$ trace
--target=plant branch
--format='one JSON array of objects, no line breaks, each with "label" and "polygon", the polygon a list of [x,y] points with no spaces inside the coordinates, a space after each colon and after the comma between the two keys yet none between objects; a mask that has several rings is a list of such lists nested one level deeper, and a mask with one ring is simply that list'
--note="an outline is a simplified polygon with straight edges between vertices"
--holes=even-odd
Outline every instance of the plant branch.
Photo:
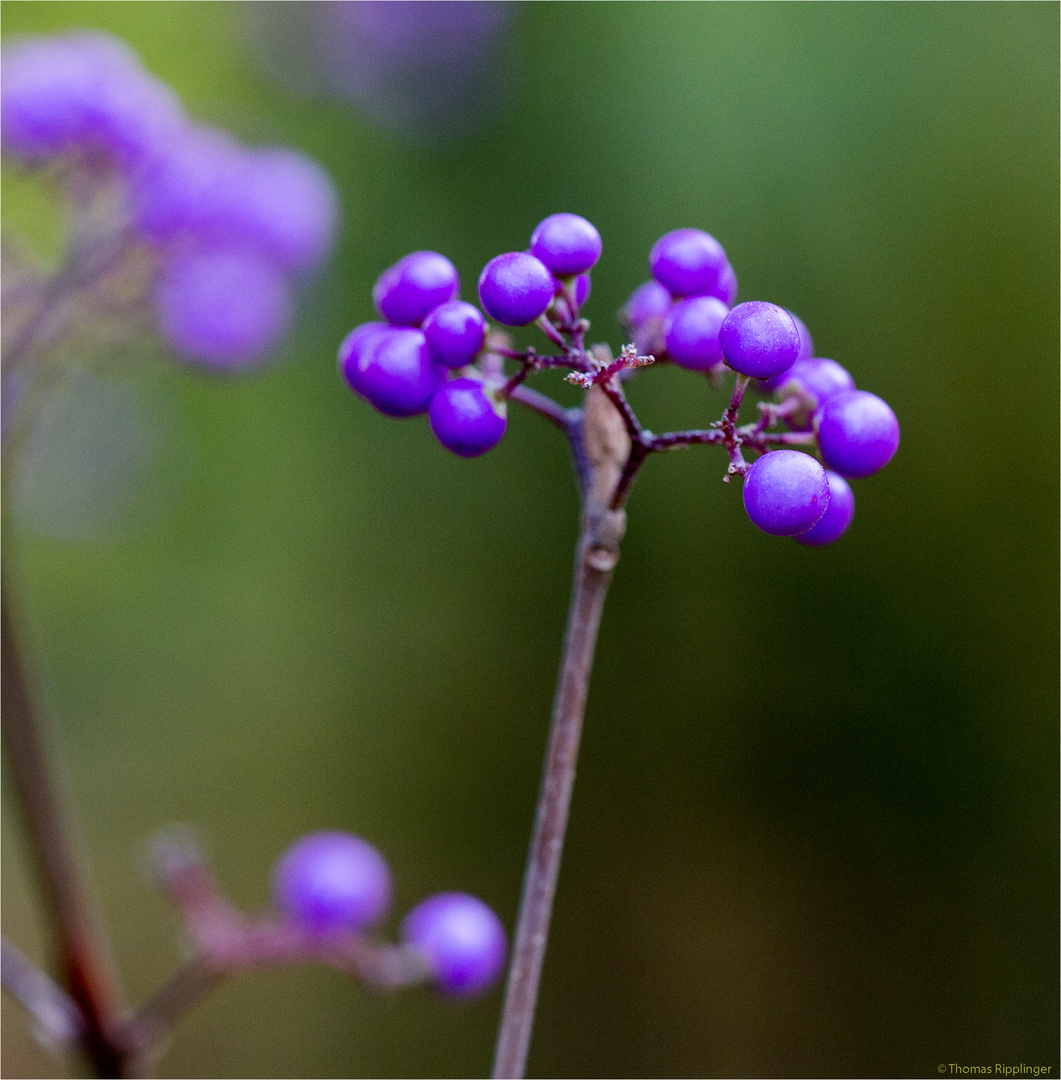
[{"label": "plant branch", "polygon": [[39,1036],[55,1049],[76,1050],[84,1029],[84,1019],[81,1011],[73,999],[9,941],[5,937],[0,944],[0,984],[23,1005],[34,1020]]},{"label": "plant branch", "polygon": [[573,588],[546,752],[494,1062],[493,1077],[515,1080],[524,1076],[576,771],[576,765],[591,669],[605,597],[619,554],[619,545],[625,526],[625,513],[604,509],[630,444],[616,414],[597,386],[588,391],[585,414],[580,425],[581,445],[591,466],[575,560]]},{"label": "plant branch", "polygon": [[53,923],[59,966],[69,993],[85,1018],[81,1045],[98,1076],[124,1076],[130,1064],[114,1037],[121,1009],[120,993],[107,950],[93,918],[68,827],[62,798],[49,758],[46,739],[36,715],[8,609],[7,590],[2,597],[2,640],[0,646],[3,735],[10,759],[15,787],[21,804],[46,903]]}]

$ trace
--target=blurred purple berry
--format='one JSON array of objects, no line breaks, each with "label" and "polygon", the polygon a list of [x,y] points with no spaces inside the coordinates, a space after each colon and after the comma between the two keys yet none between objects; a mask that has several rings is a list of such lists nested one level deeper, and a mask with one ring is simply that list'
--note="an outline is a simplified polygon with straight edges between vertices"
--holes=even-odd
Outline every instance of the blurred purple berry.
[{"label": "blurred purple berry", "polygon": [[719,331],[728,313],[728,309],[721,300],[709,295],[681,300],[672,307],[663,324],[663,333],[667,354],[677,364],[688,369],[703,371],[715,366],[723,360],[719,343]]},{"label": "blurred purple berry", "polygon": [[626,324],[632,327],[654,318],[662,319],[666,316],[673,302],[670,292],[656,280],[650,280],[637,287],[630,296],[621,312],[621,316]]},{"label": "blurred purple berry", "polygon": [[787,311],[775,305],[760,301],[741,303],[730,311],[718,333],[723,357],[731,368],[744,375],[765,378],[787,371],[796,361],[800,348],[800,335],[795,323]]},{"label": "blurred purple berry", "polygon": [[823,516],[811,528],[795,537],[799,542],[810,545],[823,545],[831,543],[840,537],[849,527],[854,515],[854,496],[850,486],[844,478],[830,470],[826,470],[830,494],[829,504]]},{"label": "blurred purple berry", "polygon": [[738,282],[734,269],[728,261],[720,273],[717,289],[713,292],[728,308],[734,305],[738,292]]},{"label": "blurred purple berry", "polygon": [[379,922],[386,914],[391,898],[391,880],[387,863],[379,851],[365,840],[344,832],[326,831],[307,835],[290,847],[277,862],[273,875],[273,888],[276,905],[285,916],[308,930],[320,933],[364,930]]},{"label": "blurred purple berry", "polygon": [[536,227],[531,237],[530,253],[539,259],[555,275],[563,277],[582,273],[592,268],[601,256],[602,242],[599,232],[589,221],[577,215],[569,213],[557,213],[546,218]]},{"label": "blurred purple berry", "polygon": [[486,323],[482,313],[473,305],[463,301],[455,300],[440,305],[432,310],[423,322],[422,329],[432,356],[438,362],[452,369],[458,369],[470,363],[482,348],[485,340]]},{"label": "blurred purple berry", "polygon": [[261,360],[279,344],[290,324],[293,306],[290,286],[278,266],[249,252],[224,249],[182,252],[165,263],[153,289],[152,300],[158,318],[160,332],[178,354],[216,369],[240,369]]},{"label": "blurred purple berry", "polygon": [[720,297],[723,292],[723,273],[728,263],[724,250],[715,238],[700,230],[687,228],[669,232],[657,241],[650,252],[649,263],[651,275],[676,297],[709,295]]},{"label": "blurred purple berry", "polygon": [[429,251],[419,251],[407,255],[382,273],[373,289],[373,298],[376,308],[388,322],[398,326],[419,326],[432,309],[457,298],[459,291],[459,278],[455,267],[444,255]]},{"label": "blurred purple berry", "polygon": [[[589,273],[581,273],[576,276],[574,280],[575,300],[576,305],[580,307],[585,304],[591,293],[592,287],[591,278]],[[558,293],[563,290],[563,282],[557,279],[555,283],[555,289]]]},{"label": "blurred purple berry", "polygon": [[779,384],[777,390],[780,396],[798,393],[805,403],[795,412],[786,417],[786,422],[792,430],[811,430],[814,411],[833,395],[843,390],[853,389],[855,385],[853,378],[847,370],[833,360],[823,358],[799,359],[787,372],[774,378]]},{"label": "blurred purple berry", "polygon": [[357,364],[358,389],[375,408],[385,415],[396,418],[410,417],[426,411],[442,377],[442,368],[431,358],[423,332],[415,329],[392,327],[379,333],[363,350]]},{"label": "blurred purple berry", "polygon": [[819,462],[808,454],[787,448],[765,453],[752,464],[744,479],[743,500],[747,515],[760,530],[776,536],[794,536],[807,530],[820,519],[828,507],[830,490],[825,471]]},{"label": "blurred purple berry", "polygon": [[182,120],[182,107],[171,90],[144,70],[135,54],[123,42],[103,34],[80,33],[59,37],[28,38],[6,45],[0,67],[0,126],[4,149],[29,160],[42,160],[66,153],[91,151],[101,153],[123,166],[133,165],[160,149],[174,135]]},{"label": "blurred purple berry", "polygon": [[466,377],[442,383],[433,397],[429,409],[429,421],[432,429],[441,444],[458,455],[469,458],[478,456],[496,446],[504,435],[507,421],[505,402],[496,402],[481,382]]},{"label": "blurred purple berry", "polygon": [[501,974],[507,950],[506,936],[500,920],[488,906],[473,896],[462,893],[441,893],[428,898],[412,910],[401,925],[401,936],[405,944],[419,951],[428,963],[436,986],[445,994],[456,996],[473,996],[488,989]]},{"label": "blurred purple berry", "polygon": [[815,414],[814,423],[822,456],[827,466],[843,476],[857,478],[870,475],[885,466],[895,454],[900,440],[900,430],[896,416],[887,403],[872,393],[854,389],[841,391],[828,398]]},{"label": "blurred purple berry", "polygon": [[498,255],[488,262],[481,273],[478,284],[479,297],[488,314],[503,324],[514,326],[525,325],[534,321],[546,312],[554,296],[553,278],[546,266],[535,256],[520,251]]},{"label": "blurred purple berry", "polygon": [[352,390],[359,394],[363,393],[361,388],[359,364],[363,361],[381,333],[390,329],[389,324],[378,322],[369,322],[356,327],[343,339],[338,351],[338,360],[340,371]]}]

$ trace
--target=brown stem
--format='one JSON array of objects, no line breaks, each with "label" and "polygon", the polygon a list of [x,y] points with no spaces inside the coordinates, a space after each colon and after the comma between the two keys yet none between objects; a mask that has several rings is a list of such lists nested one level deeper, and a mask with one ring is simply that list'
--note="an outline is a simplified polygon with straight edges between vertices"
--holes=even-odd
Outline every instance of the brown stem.
[{"label": "brown stem", "polygon": [[524,1075],[571,799],[590,672],[603,605],[614,566],[614,559],[602,557],[593,517],[587,516],[578,545],[572,597],[535,821],[523,886],[520,910],[492,1077],[518,1079]]},{"label": "brown stem", "polygon": [[120,993],[110,959],[94,921],[67,824],[63,801],[48,755],[46,740],[36,715],[9,614],[7,594],[4,589],[0,649],[2,701],[0,707],[3,735],[10,759],[14,784],[21,804],[46,903],[53,923],[59,968],[68,991],[85,1018],[81,1046],[98,1077],[124,1076],[132,1065],[114,1039],[121,1010]]}]

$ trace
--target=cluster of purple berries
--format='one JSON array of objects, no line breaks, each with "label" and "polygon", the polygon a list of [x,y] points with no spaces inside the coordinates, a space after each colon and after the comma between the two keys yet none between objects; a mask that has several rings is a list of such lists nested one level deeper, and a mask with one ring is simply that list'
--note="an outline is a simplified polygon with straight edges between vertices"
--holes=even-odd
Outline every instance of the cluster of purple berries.
[{"label": "cluster of purple berries", "polygon": [[[283,854],[274,868],[273,887],[275,904],[288,920],[310,934],[325,936],[371,930],[386,917],[392,893],[391,875],[385,859],[375,847],[359,837],[343,832],[325,831],[304,836]],[[499,919],[489,907],[472,895],[449,891],[426,898],[407,915],[401,926],[400,937],[405,947],[414,950],[423,960],[437,989],[451,996],[473,996],[492,986],[502,971],[507,949],[506,935]]]},{"label": "cluster of purple berries", "polygon": [[[459,277],[453,264],[439,253],[422,251],[407,255],[380,276],[373,290],[374,307],[387,322],[369,322],[354,328],[339,347],[339,365],[348,385],[386,416],[407,417],[427,412],[431,429],[443,446],[461,456],[474,457],[496,447],[506,430],[507,418],[503,373],[476,365],[486,346],[487,323],[480,309],[459,298]],[[568,320],[575,317],[591,291],[588,271],[601,255],[601,238],[594,226],[574,214],[555,214],[542,221],[533,233],[529,251],[501,254],[485,265],[478,282],[479,301],[489,315],[507,326],[524,326],[560,309]]]},{"label": "cluster of purple berries", "polygon": [[[375,306],[385,320],[355,327],[339,348],[340,369],[349,385],[387,416],[411,416],[427,411],[432,429],[445,447],[469,457],[494,447],[504,434],[506,397],[530,373],[547,366],[572,368],[571,379],[586,387],[599,383],[616,406],[635,444],[628,465],[636,469],[649,451],[712,441],[730,450],[731,470],[744,478],[744,504],[751,521],[765,532],[817,545],[837,540],[853,519],[854,500],[848,479],[868,476],[886,465],[898,448],[899,428],[893,411],[878,396],[856,389],[849,373],[835,361],[816,357],[809,331],[794,314],[773,304],[754,300],[736,305],[737,278],[719,241],[697,228],[666,233],[653,247],[649,260],[652,279],[634,291],[620,315],[634,342],[610,367],[584,348],[585,321],[579,311],[590,290],[589,271],[601,256],[601,237],[592,224],[577,215],[559,212],[543,220],[533,232],[529,250],[498,255],[484,266],[477,287],[482,308],[499,323],[516,327],[536,323],[560,352],[552,357],[486,345],[488,327],[479,309],[459,299],[458,271],[444,256],[431,252],[414,252],[381,274],[373,291]],[[654,436],[639,427],[621,386],[638,365],[664,360],[717,378],[728,367],[739,376],[730,409],[711,431]],[[762,403],[760,423],[738,428],[734,421],[746,388],[752,382],[761,393],[774,393],[776,403]],[[522,371],[506,380],[501,357],[520,360]],[[824,462],[789,446],[815,444]],[[742,459],[741,446],[762,453],[750,466]],[[768,432],[777,421],[787,425],[787,435]],[[632,476],[619,479],[622,496]]]},{"label": "cluster of purple berries", "polygon": [[754,381],[758,390],[776,395],[775,415],[793,431],[814,433],[825,467],[807,453],[783,448],[764,453],[744,473],[744,506],[755,526],[772,535],[795,537],[804,543],[819,545],[834,541],[848,528],[854,514],[854,497],[846,478],[868,477],[889,462],[898,448],[899,426],[893,411],[880,397],[856,389],[852,376],[834,360],[815,357],[811,335],[795,314],[768,302],[750,301],[731,307],[737,292],[737,279],[721,245],[711,235],[692,228],[667,233],[653,246],[649,260],[652,279],[635,289],[621,315],[639,351],[655,350],[657,360],[669,360],[687,369],[718,375],[727,367]]},{"label": "cluster of purple berries", "polygon": [[295,282],[322,262],[330,249],[338,217],[338,203],[331,180],[314,161],[284,148],[246,148],[219,131],[189,121],[173,91],[145,70],[134,53],[119,40],[102,34],[79,33],[61,37],[23,39],[5,46],[0,81],[0,128],[3,150],[31,168],[49,168],[82,191],[106,192],[112,237],[130,245],[146,245],[155,255],[155,272],[148,288],[160,332],[179,355],[217,369],[235,369],[255,363],[273,351],[290,327]]}]

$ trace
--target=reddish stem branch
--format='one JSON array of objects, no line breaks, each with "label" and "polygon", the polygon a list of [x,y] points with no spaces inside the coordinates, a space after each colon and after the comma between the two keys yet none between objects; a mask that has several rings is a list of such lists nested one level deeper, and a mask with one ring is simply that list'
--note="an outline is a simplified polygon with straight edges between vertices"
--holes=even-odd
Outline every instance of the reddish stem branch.
[{"label": "reddish stem branch", "polygon": [[132,1065],[114,1037],[121,1011],[120,993],[107,950],[93,918],[68,827],[63,801],[49,758],[46,740],[36,715],[9,614],[6,591],[2,602],[2,639],[0,645],[3,735],[10,759],[15,787],[21,804],[46,903],[53,924],[59,967],[68,991],[85,1018],[81,1046],[98,1076],[124,1076]]}]

